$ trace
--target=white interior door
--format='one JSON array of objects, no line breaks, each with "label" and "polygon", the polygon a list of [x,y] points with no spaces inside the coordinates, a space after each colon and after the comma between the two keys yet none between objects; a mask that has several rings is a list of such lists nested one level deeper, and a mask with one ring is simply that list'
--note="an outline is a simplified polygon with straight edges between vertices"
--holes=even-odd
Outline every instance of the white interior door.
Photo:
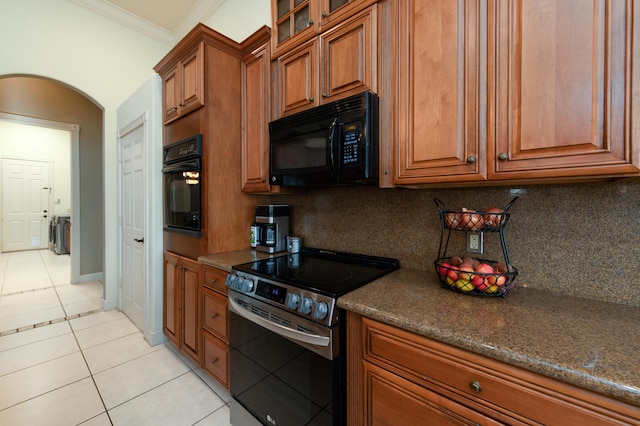
[{"label": "white interior door", "polygon": [[144,121],[136,127],[120,135],[121,171],[120,179],[121,209],[122,218],[121,223],[121,290],[122,310],[136,325],[140,330],[144,330],[144,275],[143,271],[144,259],[144,204],[145,200],[144,183]]},{"label": "white interior door", "polygon": [[2,215],[3,219],[2,246],[2,252],[36,249],[48,249],[49,205],[49,162],[32,160],[10,159],[4,158],[2,162]]}]

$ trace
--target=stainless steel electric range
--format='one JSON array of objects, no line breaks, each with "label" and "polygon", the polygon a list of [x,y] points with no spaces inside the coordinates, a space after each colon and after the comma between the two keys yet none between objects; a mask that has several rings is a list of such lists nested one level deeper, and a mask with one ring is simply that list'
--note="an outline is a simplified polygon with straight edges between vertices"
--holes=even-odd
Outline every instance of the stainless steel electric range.
[{"label": "stainless steel electric range", "polygon": [[346,380],[345,373],[345,333],[344,312],[336,307],[336,302],[339,297],[399,268],[399,262],[395,259],[308,248],[304,248],[299,252],[234,266],[226,281],[229,295],[230,327],[230,389],[234,400],[231,406],[231,423],[235,426],[246,425],[250,421],[268,426],[341,425],[345,423]]}]

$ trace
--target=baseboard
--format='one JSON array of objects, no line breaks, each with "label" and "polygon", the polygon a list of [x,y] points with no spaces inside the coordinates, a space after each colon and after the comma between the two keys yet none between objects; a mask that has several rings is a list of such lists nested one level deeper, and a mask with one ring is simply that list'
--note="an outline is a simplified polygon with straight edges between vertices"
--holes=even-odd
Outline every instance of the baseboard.
[{"label": "baseboard", "polygon": [[165,342],[167,339],[162,330],[154,332],[151,332],[153,331],[147,329],[145,333],[145,340],[152,346]]},{"label": "baseboard", "polygon": [[118,307],[118,302],[117,297],[116,299],[112,299],[106,300],[108,299],[102,299],[102,308],[105,312],[106,311],[119,308]]},{"label": "baseboard", "polygon": [[79,277],[78,282],[79,282],[100,281],[104,283],[104,273],[102,272],[97,272],[97,273],[81,275]]}]

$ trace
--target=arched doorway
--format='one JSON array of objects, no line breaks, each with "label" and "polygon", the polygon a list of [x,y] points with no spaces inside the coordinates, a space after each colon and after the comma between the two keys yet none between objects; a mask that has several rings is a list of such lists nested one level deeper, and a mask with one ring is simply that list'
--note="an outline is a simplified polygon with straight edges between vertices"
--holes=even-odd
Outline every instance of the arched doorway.
[{"label": "arched doorway", "polygon": [[77,237],[76,248],[72,257],[72,273],[78,281],[103,280],[104,268],[104,255],[103,136],[103,109],[91,99],[70,86],[54,80],[38,76],[22,75],[0,76],[0,112],[31,119],[64,123],[72,123],[79,126],[77,146],[72,148],[72,161],[78,167],[72,182],[72,193],[75,221],[73,230]]}]

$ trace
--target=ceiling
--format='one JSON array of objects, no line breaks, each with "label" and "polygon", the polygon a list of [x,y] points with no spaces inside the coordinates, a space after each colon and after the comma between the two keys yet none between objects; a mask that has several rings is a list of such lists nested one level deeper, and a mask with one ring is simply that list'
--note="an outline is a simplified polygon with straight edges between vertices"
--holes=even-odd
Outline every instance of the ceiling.
[{"label": "ceiling", "polygon": [[75,3],[103,16],[172,46],[199,22],[203,22],[212,16],[215,12],[226,0],[69,0]]}]

